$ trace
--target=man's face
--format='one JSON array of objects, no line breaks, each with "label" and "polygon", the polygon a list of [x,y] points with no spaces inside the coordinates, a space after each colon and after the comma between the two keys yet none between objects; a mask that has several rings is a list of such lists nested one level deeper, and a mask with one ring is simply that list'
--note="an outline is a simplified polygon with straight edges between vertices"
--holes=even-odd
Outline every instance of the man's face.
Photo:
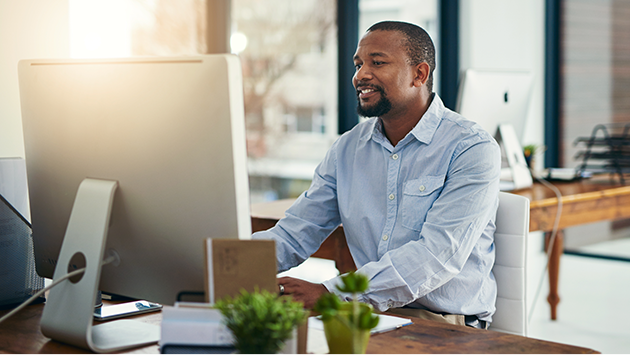
[{"label": "man's face", "polygon": [[407,54],[403,42],[404,36],[396,31],[384,31],[378,30],[369,32],[361,39],[354,57],[354,62],[356,70],[353,79],[353,84],[357,92],[358,104],[357,110],[360,115],[367,117],[381,117],[389,113],[394,114],[405,109],[408,100],[416,100],[417,96],[413,96],[413,67],[407,63]]}]

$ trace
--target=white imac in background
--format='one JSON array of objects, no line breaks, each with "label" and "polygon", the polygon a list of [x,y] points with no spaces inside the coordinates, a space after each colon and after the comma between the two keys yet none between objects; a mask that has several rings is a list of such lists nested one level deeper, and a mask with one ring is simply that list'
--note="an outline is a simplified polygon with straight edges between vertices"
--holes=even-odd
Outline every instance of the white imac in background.
[{"label": "white imac in background", "polygon": [[[209,238],[250,238],[251,232],[243,105],[241,66],[237,57],[228,54],[197,57],[96,60],[31,60],[18,63],[26,159],[37,271],[41,276],[58,279],[76,266],[86,265],[86,271],[77,283],[66,281],[51,290],[42,318],[42,333],[48,337],[99,352],[109,352],[153,342],[159,340],[159,328],[127,320],[91,325],[97,290],[172,305],[180,293],[204,291],[204,239]],[[101,267],[101,261],[108,255],[117,255],[118,261]]]},{"label": "white imac in background", "polygon": [[476,122],[487,131],[495,137],[501,146],[502,154],[501,190],[512,190],[524,188],[531,186],[533,181],[525,159],[521,145],[530,102],[532,86],[532,76],[530,72],[523,71],[481,70],[467,69],[460,82],[456,111],[466,118]]}]

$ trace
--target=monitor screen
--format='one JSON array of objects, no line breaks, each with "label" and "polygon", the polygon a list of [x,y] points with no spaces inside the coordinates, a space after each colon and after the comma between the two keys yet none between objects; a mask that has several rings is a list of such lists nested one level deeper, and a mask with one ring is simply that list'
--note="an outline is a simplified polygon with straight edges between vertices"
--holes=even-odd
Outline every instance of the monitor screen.
[{"label": "monitor screen", "polygon": [[52,277],[76,193],[85,177],[118,181],[112,209],[106,248],[117,252],[121,259],[118,266],[103,266],[99,290],[106,292],[173,305],[180,292],[204,292],[203,241],[207,238],[250,238],[251,230],[245,139],[241,66],[237,56],[229,55],[209,55],[196,57],[89,60],[29,60],[19,62],[19,74],[27,171],[37,272],[44,277]]},{"label": "monitor screen", "polygon": [[521,145],[523,140],[525,125],[529,107],[532,87],[532,74],[526,71],[512,71],[467,69],[461,80],[457,105],[457,111],[466,118],[476,122],[489,133],[497,139],[499,127],[501,132],[500,143],[502,154],[501,189],[506,191],[528,187],[532,185],[532,178],[527,166]]},{"label": "monitor screen", "polygon": [[456,111],[466,118],[476,122],[492,135],[495,136],[499,124],[509,123],[513,126],[521,145],[523,137],[530,101],[532,82],[532,74],[526,71],[512,71],[468,69],[464,73],[460,83]]}]

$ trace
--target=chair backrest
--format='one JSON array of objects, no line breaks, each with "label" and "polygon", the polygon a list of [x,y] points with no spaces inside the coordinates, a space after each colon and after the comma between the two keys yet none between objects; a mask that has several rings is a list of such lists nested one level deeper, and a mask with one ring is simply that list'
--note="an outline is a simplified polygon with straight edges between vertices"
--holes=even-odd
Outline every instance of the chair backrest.
[{"label": "chair backrest", "polygon": [[526,336],[528,327],[526,306],[526,274],[527,240],[529,229],[529,200],[525,197],[509,193],[499,192],[499,205],[496,218],[496,226],[495,239],[496,257],[495,264],[492,270],[497,283],[498,294],[496,304],[496,309],[490,329],[519,335]]}]

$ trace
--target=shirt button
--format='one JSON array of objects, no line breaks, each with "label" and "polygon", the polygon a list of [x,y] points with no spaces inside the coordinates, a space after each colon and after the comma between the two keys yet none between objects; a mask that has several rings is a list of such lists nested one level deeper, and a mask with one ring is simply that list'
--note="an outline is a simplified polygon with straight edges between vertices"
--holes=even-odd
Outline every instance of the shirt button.
[{"label": "shirt button", "polygon": [[384,235],[382,238],[383,241],[386,241],[390,238],[389,237],[388,235]]},{"label": "shirt button", "polygon": [[399,158],[398,154],[394,154],[390,157],[392,157],[392,159],[397,160]]},{"label": "shirt button", "polygon": [[393,304],[392,303],[388,303],[387,306],[389,308],[393,308]]},{"label": "shirt button", "polygon": [[420,192],[425,191],[425,186],[423,185],[422,184],[419,188],[419,190],[422,191]]},{"label": "shirt button", "polygon": [[391,200],[394,200],[395,199],[395,195],[393,194],[391,194],[387,197]]}]

